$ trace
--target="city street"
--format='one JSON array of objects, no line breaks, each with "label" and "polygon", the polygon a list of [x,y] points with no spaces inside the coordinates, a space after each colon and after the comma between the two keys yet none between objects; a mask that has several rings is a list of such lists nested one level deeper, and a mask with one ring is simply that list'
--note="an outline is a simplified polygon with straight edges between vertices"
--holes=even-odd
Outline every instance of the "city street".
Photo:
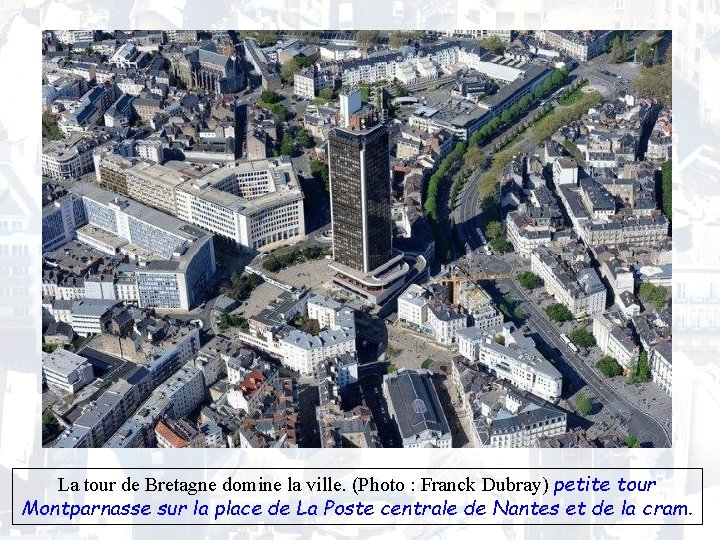
[{"label": "city street", "polygon": [[[556,366],[565,376],[587,385],[594,398],[603,405],[602,412],[607,419],[608,424],[618,424],[637,437],[641,444],[647,444],[656,447],[670,447],[669,422],[659,421],[646,410],[632,404],[625,398],[621,396],[618,390],[593,368],[589,367],[581,356],[571,351],[561,339],[557,328],[525,293],[511,278],[499,281],[509,289],[513,297],[520,301],[522,308],[528,316],[526,323],[530,329],[538,334],[545,344],[557,351],[558,355],[554,358]],[[580,391],[581,386],[574,386],[574,392]]]}]

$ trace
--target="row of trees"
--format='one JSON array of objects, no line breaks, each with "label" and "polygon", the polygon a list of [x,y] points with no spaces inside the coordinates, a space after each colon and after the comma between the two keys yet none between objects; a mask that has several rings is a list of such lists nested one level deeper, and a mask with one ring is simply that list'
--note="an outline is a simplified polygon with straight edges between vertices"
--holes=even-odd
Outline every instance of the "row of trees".
[{"label": "row of trees", "polygon": [[313,147],[315,144],[314,138],[306,131],[302,129],[300,130],[291,130],[289,129],[284,131],[280,147],[279,153],[283,155],[287,155],[291,156],[295,154],[296,145],[305,149]]},{"label": "row of trees", "polygon": [[661,195],[662,193],[662,209],[664,214],[668,219],[672,219],[672,161],[668,160],[662,164]]},{"label": "row of trees", "polygon": [[657,63],[650,67],[642,67],[640,76],[632,82],[632,87],[633,91],[644,97],[656,99],[664,105],[670,108],[672,107],[672,69],[671,64],[672,52],[672,48],[669,46],[661,63]]},{"label": "row of trees", "polygon": [[423,206],[429,219],[437,221],[441,218],[438,207],[438,195],[440,191],[440,186],[445,177],[453,166],[460,160],[465,152],[466,147],[464,142],[458,142],[449,154],[443,159],[435,172],[430,177],[425,198],[425,203]]},{"label": "row of trees", "polygon": [[443,218],[440,211],[439,202],[439,195],[442,184],[448,174],[452,169],[462,158],[466,150],[466,146],[464,142],[457,142],[452,150],[442,161],[435,172],[430,177],[427,188],[423,207],[434,234],[436,245],[436,252],[442,256],[448,255],[448,240],[444,229],[441,223]]},{"label": "row of trees", "polygon": [[488,123],[473,134],[470,139],[470,145],[476,145],[481,144],[492,138],[504,127],[513,122],[528,111],[534,103],[549,95],[555,90],[562,85],[567,75],[567,70],[563,68],[561,69],[555,69],[531,94],[527,94],[516,103],[488,122]]}]

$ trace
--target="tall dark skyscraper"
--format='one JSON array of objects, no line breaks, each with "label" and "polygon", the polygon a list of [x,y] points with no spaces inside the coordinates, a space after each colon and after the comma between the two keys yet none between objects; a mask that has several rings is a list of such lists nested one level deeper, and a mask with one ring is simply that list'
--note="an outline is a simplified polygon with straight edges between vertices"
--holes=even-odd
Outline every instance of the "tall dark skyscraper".
[{"label": "tall dark skyscraper", "polygon": [[377,125],[363,130],[336,128],[329,135],[329,163],[334,260],[361,273],[370,273],[390,260],[392,256],[391,196],[389,166],[389,138],[387,126]]}]

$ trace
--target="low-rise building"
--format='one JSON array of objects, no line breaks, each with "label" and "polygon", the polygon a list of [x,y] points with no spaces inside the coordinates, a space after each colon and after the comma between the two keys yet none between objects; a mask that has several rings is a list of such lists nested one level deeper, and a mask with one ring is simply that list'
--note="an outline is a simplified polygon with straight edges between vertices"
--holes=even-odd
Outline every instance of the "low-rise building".
[{"label": "low-rise building", "polygon": [[459,353],[473,363],[479,363],[499,378],[507,380],[518,388],[532,393],[549,401],[559,399],[562,391],[562,375],[537,349],[533,339],[524,335],[511,323],[504,323],[503,325],[492,328],[481,329],[473,327],[467,328],[458,332]]},{"label": "low-rise building", "polygon": [[93,156],[93,151],[98,142],[94,139],[89,139],[79,134],[73,134],[69,138],[59,141],[48,141],[43,144],[41,160],[41,171],[42,175],[54,180],[73,180],[78,178],[94,169]]},{"label": "low-rise building", "polygon": [[158,448],[197,448],[202,446],[203,439],[200,432],[191,423],[184,419],[178,419],[166,418],[159,421],[155,427],[155,436]]},{"label": "low-rise building", "polygon": [[433,383],[431,373],[426,370],[410,370],[403,367],[396,372],[383,376],[383,391],[391,418],[396,422],[399,430],[403,448],[450,448],[452,444],[452,437],[448,423]]},{"label": "low-rise building", "polygon": [[472,446],[478,448],[527,448],[536,444],[540,438],[559,436],[567,432],[567,413],[561,409],[532,395],[520,392],[505,385],[499,380],[464,358],[454,358],[452,368],[452,378],[461,404],[458,415],[470,419],[469,439]]},{"label": "low-rise building", "polygon": [[455,343],[458,330],[467,327],[468,314],[452,306],[439,297],[431,294],[427,289],[412,283],[398,298],[398,320],[411,324],[427,334],[438,343],[446,346]]},{"label": "low-rise building", "polygon": [[554,296],[556,300],[566,306],[576,318],[591,316],[605,309],[607,291],[595,269],[587,261],[564,257],[560,254],[556,254],[544,247],[537,247],[531,255],[531,270],[543,279],[545,287],[548,293]]},{"label": "low-rise building", "polygon": [[553,161],[553,179],[556,185],[571,184],[578,184],[578,171],[579,171],[577,163],[574,159],[565,157],[559,157]]},{"label": "low-rise building", "polygon": [[62,348],[57,348],[51,353],[47,353],[43,352],[42,361],[42,366],[43,382],[50,387],[56,388],[66,393],[74,393],[94,380],[94,378],[92,366],[87,359]]},{"label": "low-rise building", "polygon": [[618,311],[610,311],[596,314],[593,320],[592,332],[601,351],[605,354],[615,358],[624,369],[631,369],[637,360],[640,352],[639,344],[637,343],[632,331]]},{"label": "low-rise building", "polygon": [[334,357],[329,358],[318,364],[315,376],[319,383],[323,381],[328,380],[335,385],[341,390],[350,385],[358,382],[358,359],[356,354],[350,354],[347,353]]},{"label": "low-rise building", "polygon": [[672,346],[670,341],[664,341],[650,349],[648,361],[649,361],[652,378],[655,383],[668,394],[672,394]]}]

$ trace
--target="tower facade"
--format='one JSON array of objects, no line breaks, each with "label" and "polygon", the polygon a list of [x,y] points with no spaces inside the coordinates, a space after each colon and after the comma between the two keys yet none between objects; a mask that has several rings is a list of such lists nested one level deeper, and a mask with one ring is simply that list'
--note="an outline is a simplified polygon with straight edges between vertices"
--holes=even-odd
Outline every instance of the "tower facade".
[{"label": "tower facade", "polygon": [[387,126],[377,125],[364,130],[334,129],[329,135],[329,163],[334,261],[362,273],[370,273],[390,260],[392,255],[391,194],[389,172],[389,138]]}]

